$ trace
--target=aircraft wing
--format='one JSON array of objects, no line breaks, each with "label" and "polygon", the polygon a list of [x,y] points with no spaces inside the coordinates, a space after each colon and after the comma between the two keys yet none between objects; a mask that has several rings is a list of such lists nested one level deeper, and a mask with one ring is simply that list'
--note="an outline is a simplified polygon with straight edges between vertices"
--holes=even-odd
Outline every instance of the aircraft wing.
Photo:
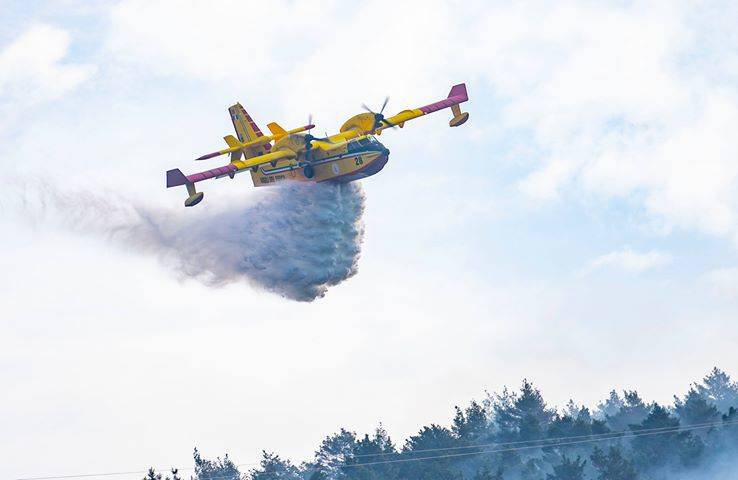
[{"label": "aircraft wing", "polygon": [[232,177],[237,173],[244,170],[264,164],[280,160],[296,158],[296,153],[288,148],[243,160],[235,160],[227,165],[199,172],[185,176],[179,169],[170,170],[166,172],[167,188],[184,185],[186,186],[190,197],[186,200],[185,205],[190,206],[197,204],[202,198],[202,192],[197,193],[194,186],[195,183],[212,178],[219,178],[227,176]]},{"label": "aircraft wing", "polygon": [[376,129],[377,134],[385,129],[396,125],[403,128],[405,122],[446,108],[452,108],[454,116],[451,122],[451,126],[457,126],[464,122],[468,117],[468,113],[461,113],[460,109],[458,105],[469,100],[465,85],[464,83],[453,86],[446,99],[436,102],[414,109],[404,110],[393,116],[385,118],[382,126]]},{"label": "aircraft wing", "polygon": [[285,159],[292,159],[296,158],[296,154],[293,150],[285,149],[243,160],[237,160],[230,163],[234,165],[238,171],[258,166],[260,165]]},{"label": "aircraft wing", "polygon": [[348,143],[347,140],[356,136],[352,130],[352,136],[347,138],[343,134],[330,137],[331,141],[319,140],[312,140],[312,147],[328,152],[339,149],[343,147]]}]

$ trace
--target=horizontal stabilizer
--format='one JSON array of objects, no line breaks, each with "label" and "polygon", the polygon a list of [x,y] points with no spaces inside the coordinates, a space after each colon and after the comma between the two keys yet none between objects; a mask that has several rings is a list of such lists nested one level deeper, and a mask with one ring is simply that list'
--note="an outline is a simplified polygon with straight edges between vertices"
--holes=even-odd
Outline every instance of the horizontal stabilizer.
[{"label": "horizontal stabilizer", "polygon": [[224,137],[225,142],[227,143],[229,147],[233,148],[234,147],[238,147],[242,145],[233,135],[228,135]]},{"label": "horizontal stabilizer", "polygon": [[277,140],[287,135],[288,133],[287,131],[275,122],[272,122],[267,125],[268,128],[274,137]]},{"label": "horizontal stabilizer", "polygon": [[180,169],[174,169],[166,172],[167,188],[184,185],[189,183],[185,175],[181,171]]}]

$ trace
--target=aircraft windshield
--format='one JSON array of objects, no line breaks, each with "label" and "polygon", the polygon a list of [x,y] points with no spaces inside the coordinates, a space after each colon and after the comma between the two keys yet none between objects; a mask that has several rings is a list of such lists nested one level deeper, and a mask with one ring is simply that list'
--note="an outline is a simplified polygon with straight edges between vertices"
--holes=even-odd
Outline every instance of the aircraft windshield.
[{"label": "aircraft windshield", "polygon": [[372,150],[376,149],[377,145],[381,146],[381,144],[375,137],[367,135],[367,136],[349,142],[348,147],[349,151],[355,151],[367,148]]}]

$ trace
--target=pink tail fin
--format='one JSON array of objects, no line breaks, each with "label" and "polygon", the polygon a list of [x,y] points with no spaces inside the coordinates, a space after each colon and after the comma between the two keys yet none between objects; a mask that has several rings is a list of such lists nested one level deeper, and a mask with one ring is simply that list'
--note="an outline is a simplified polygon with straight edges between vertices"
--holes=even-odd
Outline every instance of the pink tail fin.
[{"label": "pink tail fin", "polygon": [[448,98],[459,97],[458,102],[460,103],[468,100],[467,90],[466,89],[466,85],[464,83],[453,86],[449,93]]},{"label": "pink tail fin", "polygon": [[183,185],[189,183],[185,175],[178,169],[174,169],[166,172],[166,183],[167,188]]}]

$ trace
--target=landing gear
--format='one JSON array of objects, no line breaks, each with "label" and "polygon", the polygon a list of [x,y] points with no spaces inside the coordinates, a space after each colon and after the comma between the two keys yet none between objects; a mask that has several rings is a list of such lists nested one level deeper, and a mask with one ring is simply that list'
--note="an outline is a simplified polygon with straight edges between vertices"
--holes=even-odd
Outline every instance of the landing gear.
[{"label": "landing gear", "polygon": [[187,183],[186,185],[188,192],[190,196],[184,201],[185,207],[191,207],[197,205],[202,200],[204,196],[204,192],[196,192],[195,187],[193,183]]},{"label": "landing gear", "polygon": [[469,112],[461,112],[459,105],[453,105],[452,108],[453,118],[449,122],[449,127],[456,127],[461,125],[467,121],[469,116]]},{"label": "landing gear", "polygon": [[197,192],[186,199],[184,203],[185,207],[191,207],[197,205],[202,200],[204,196],[204,192]]}]

